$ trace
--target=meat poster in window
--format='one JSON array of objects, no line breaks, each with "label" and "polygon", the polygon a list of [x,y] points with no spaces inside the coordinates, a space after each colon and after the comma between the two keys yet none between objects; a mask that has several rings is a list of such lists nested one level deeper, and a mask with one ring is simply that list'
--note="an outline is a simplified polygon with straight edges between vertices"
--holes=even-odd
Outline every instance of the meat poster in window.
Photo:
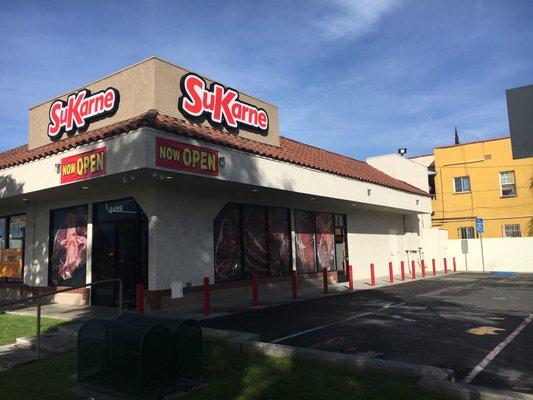
[{"label": "meat poster in window", "polygon": [[299,273],[304,273],[315,272],[315,250],[314,219],[314,215],[312,212],[304,211],[295,211],[295,225],[296,247],[296,265]]},{"label": "meat poster in window", "polygon": [[240,217],[239,206],[235,204],[227,204],[221,212],[216,217],[214,223],[215,257],[215,282],[229,281],[242,279],[241,258],[241,248]]},{"label": "meat poster in window", "polygon": [[334,236],[333,215],[328,213],[316,213],[316,245],[318,269],[321,272],[325,267],[328,271],[334,269],[335,254],[334,241]]},{"label": "meat poster in window", "polygon": [[290,274],[292,269],[291,250],[290,223],[290,217],[288,209],[276,208],[269,208],[268,211],[269,248],[270,260],[270,271],[271,275],[285,275]]},{"label": "meat poster in window", "polygon": [[244,256],[244,262],[246,278],[251,278],[255,272],[260,277],[265,277],[269,275],[269,256],[266,211],[265,207],[251,206],[242,206],[242,213],[243,242]]},{"label": "meat poster in window", "polygon": [[52,252],[49,266],[50,284],[61,286],[77,286],[85,283],[86,279],[87,237],[87,206],[81,206],[52,211],[52,228],[51,232],[52,244]]}]

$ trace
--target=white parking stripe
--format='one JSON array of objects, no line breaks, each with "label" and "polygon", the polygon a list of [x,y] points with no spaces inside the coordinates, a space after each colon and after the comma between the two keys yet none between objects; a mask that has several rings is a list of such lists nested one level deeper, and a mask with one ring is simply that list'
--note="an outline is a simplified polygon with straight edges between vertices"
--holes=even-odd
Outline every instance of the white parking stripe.
[{"label": "white parking stripe", "polygon": [[386,309],[393,308],[404,304],[406,303],[402,303],[396,304],[390,303],[377,310],[372,311],[363,313],[338,321],[328,324],[317,327],[292,334],[284,337],[273,340],[271,343],[278,343],[288,339],[308,333],[326,328],[332,326],[336,324],[342,323],[365,316],[373,314],[382,311]]},{"label": "white parking stripe", "polygon": [[500,343],[475,367],[463,381],[463,383],[470,383],[501,351],[533,320],[533,314],[530,314],[511,334],[507,336],[505,340]]}]

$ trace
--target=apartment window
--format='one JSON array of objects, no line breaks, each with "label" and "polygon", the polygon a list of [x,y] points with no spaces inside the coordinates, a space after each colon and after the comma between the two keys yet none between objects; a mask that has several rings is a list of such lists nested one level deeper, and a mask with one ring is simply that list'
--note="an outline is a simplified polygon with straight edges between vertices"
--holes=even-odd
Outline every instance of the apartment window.
[{"label": "apartment window", "polygon": [[461,227],[457,230],[459,230],[459,237],[462,239],[473,239],[475,238],[475,234],[474,227]]},{"label": "apartment window", "polygon": [[505,224],[507,225],[503,225],[503,236],[506,237],[521,237],[521,235],[520,224]]},{"label": "apartment window", "polygon": [[512,197],[516,196],[516,191],[515,176],[514,171],[503,171],[505,172],[500,172],[500,176],[501,194],[502,197]]},{"label": "apartment window", "polygon": [[461,193],[470,192],[470,180],[469,176],[464,176],[462,177],[458,177],[454,178],[454,185],[455,193]]}]

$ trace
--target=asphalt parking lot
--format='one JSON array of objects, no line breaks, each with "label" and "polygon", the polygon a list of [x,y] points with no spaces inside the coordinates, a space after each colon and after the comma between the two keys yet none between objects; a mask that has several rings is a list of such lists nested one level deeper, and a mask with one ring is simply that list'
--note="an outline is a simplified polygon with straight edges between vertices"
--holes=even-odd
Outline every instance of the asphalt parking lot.
[{"label": "asphalt parking lot", "polygon": [[[207,327],[257,333],[263,341],[344,353],[362,354],[373,357],[454,369],[457,380],[490,387],[533,393],[533,322],[529,322],[533,317],[533,274],[504,276],[458,273],[398,285],[299,302],[206,320],[202,324]],[[500,351],[494,349],[505,340],[505,347]]]}]

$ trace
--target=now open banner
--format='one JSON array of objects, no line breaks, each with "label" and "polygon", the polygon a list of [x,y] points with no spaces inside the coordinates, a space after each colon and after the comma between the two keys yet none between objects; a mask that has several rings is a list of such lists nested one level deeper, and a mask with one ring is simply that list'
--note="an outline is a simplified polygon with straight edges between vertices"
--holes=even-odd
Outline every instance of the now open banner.
[{"label": "now open banner", "polygon": [[106,173],[106,147],[103,147],[89,151],[61,159],[60,168],[61,184],[69,183],[87,179],[103,175]]},{"label": "now open banner", "polygon": [[219,172],[218,161],[218,151],[171,140],[157,137],[156,144],[155,164],[159,167],[190,172],[207,175],[218,176]]}]

